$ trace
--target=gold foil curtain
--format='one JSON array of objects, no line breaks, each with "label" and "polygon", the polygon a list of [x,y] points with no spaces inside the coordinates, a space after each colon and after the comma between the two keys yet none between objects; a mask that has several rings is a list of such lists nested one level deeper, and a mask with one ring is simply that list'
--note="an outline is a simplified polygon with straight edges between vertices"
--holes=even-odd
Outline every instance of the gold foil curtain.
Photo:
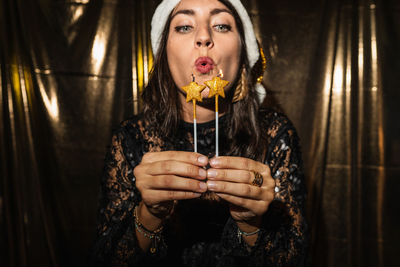
[{"label": "gold foil curtain", "polygon": [[393,206],[398,186],[396,180],[399,176],[399,153],[400,125],[396,118],[400,110],[397,104],[400,99],[399,80],[394,73],[399,71],[399,13],[400,2],[367,0],[351,1],[289,1],[281,4],[276,1],[250,1],[253,19],[256,19],[263,40],[264,50],[268,52],[268,67],[265,79],[269,99],[267,103],[283,110],[293,121],[300,134],[308,189],[308,207],[307,212],[311,228],[310,266],[397,266],[395,251],[399,251],[398,239],[400,232],[393,226],[399,223],[399,208]]},{"label": "gold foil curtain", "polygon": [[0,249],[0,266],[84,266],[94,237],[99,184],[105,152],[110,140],[112,129],[124,119],[140,110],[139,100],[140,93],[147,81],[152,62],[151,51],[149,44],[149,17],[156,4],[151,1],[92,1],[86,0],[66,1],[0,0],[0,51],[1,83],[0,106],[1,183],[0,192]]},{"label": "gold foil curtain", "polygon": [[151,48],[149,29],[149,23],[151,15],[151,11],[156,8],[151,8],[152,6],[149,2],[145,1],[138,1],[136,6],[136,10],[139,11],[134,18],[135,19],[133,28],[135,31],[133,35],[134,41],[135,46],[133,46],[133,60],[132,64],[133,68],[132,72],[133,74],[133,98],[135,102],[134,109],[134,113],[137,114],[140,110],[140,104],[139,100],[141,92],[148,81],[149,73],[152,67],[153,61],[153,56]]},{"label": "gold foil curtain", "polygon": [[[98,195],[105,152],[110,141],[111,131],[122,120],[141,111],[140,94],[148,80],[148,73],[153,63],[149,37],[150,18],[159,0],[82,0],[68,1],[0,0],[0,232],[0,266],[84,266],[94,238]],[[268,94],[267,103],[283,110],[295,124],[301,138],[308,193],[307,215],[311,231],[310,266],[396,266],[395,258],[400,248],[399,211],[397,204],[400,168],[400,126],[397,118],[400,113],[399,50],[400,2],[392,0],[353,0],[271,1],[243,0],[255,23],[257,36],[261,40],[268,59],[268,68],[264,79]]]},{"label": "gold foil curtain", "polygon": [[326,36],[321,42],[324,47],[321,53],[325,59],[317,65],[322,69],[320,86],[321,90],[320,98],[317,102],[319,112],[313,114],[313,128],[310,148],[313,153],[306,153],[305,158],[308,163],[309,194],[312,199],[309,203],[309,209],[312,214],[313,234],[313,258],[318,266],[381,266],[388,265],[390,252],[384,250],[384,241],[383,234],[385,178],[383,118],[383,88],[380,82],[379,72],[380,68],[377,47],[377,34],[376,17],[377,5],[374,1],[344,2],[327,3],[325,8],[331,11],[325,22],[327,25]]}]

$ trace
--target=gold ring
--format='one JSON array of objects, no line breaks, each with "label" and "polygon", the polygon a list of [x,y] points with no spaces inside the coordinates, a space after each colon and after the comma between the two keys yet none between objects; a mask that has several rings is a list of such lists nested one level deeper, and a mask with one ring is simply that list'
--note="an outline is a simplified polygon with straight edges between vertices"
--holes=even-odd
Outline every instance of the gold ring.
[{"label": "gold ring", "polygon": [[253,182],[252,180],[252,185],[256,186],[261,187],[263,183],[263,177],[259,172],[253,171],[252,172],[254,173],[254,177],[255,175]]}]

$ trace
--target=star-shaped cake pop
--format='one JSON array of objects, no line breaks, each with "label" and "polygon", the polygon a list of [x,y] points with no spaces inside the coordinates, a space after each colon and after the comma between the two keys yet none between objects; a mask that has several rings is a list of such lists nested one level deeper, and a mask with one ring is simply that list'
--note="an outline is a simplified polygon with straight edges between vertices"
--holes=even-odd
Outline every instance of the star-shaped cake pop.
[{"label": "star-shaped cake pop", "polygon": [[188,102],[192,100],[195,100],[202,101],[201,91],[205,89],[207,87],[203,85],[200,85],[196,82],[190,82],[190,84],[186,86],[183,86],[182,88],[186,93],[187,94],[186,98],[186,102]]},{"label": "star-shaped cake pop", "polygon": [[205,84],[210,88],[209,95],[208,97],[212,97],[216,95],[218,95],[224,98],[225,96],[224,87],[229,84],[229,81],[223,80],[219,77],[217,76],[210,80],[211,81],[206,81]]}]

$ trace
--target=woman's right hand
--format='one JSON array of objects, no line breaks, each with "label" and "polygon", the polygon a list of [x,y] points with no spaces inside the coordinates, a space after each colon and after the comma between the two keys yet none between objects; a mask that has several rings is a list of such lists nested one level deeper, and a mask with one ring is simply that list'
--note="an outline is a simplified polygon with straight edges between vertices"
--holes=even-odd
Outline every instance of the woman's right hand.
[{"label": "woman's right hand", "polygon": [[140,164],[134,170],[134,174],[136,178],[136,186],[141,193],[142,201],[145,205],[150,213],[158,218],[162,218],[169,214],[173,205],[174,200],[190,199],[198,197],[207,190],[207,186],[204,181],[207,175],[206,171],[203,167],[208,164],[208,158],[203,155],[194,152],[172,151],[166,151],[162,152],[149,152],[144,155]]}]

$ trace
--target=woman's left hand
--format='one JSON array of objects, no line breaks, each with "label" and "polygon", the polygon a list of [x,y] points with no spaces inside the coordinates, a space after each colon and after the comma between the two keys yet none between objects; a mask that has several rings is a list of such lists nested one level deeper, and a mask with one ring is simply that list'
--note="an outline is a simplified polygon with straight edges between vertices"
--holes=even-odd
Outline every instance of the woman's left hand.
[{"label": "woman's left hand", "polygon": [[[207,182],[208,190],[214,192],[220,197],[230,203],[230,213],[234,220],[238,222],[245,222],[260,221],[261,216],[267,211],[270,204],[274,198],[274,194],[275,182],[271,175],[269,166],[247,158],[239,157],[221,156],[212,158],[209,163],[211,167],[207,172]],[[261,174],[262,178],[255,179],[257,173]]]}]

